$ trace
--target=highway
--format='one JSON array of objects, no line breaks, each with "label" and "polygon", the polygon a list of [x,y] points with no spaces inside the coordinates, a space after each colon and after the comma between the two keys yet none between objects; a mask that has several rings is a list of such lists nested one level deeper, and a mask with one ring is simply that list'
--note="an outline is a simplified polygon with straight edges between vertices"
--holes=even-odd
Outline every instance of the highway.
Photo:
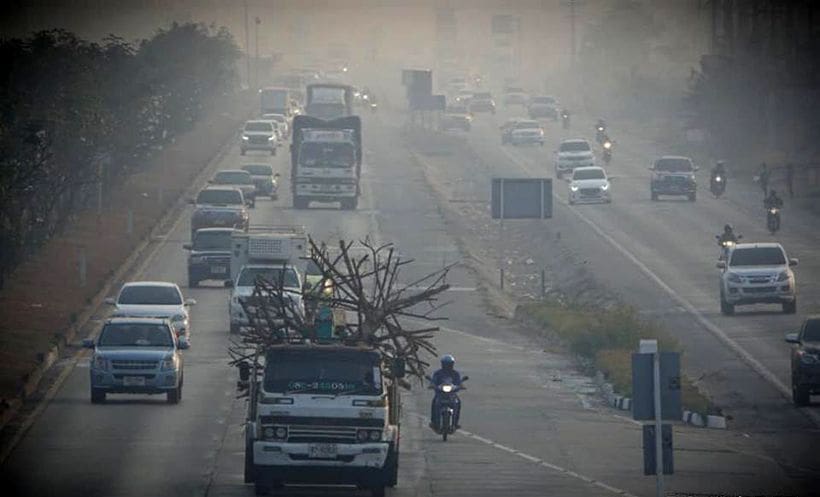
[{"label": "highway", "polygon": [[[792,255],[802,259],[797,271],[801,298],[797,317],[756,311],[725,319],[718,314],[713,234],[724,222],[726,204],[702,196],[695,204],[674,201],[650,204],[644,170],[653,155],[640,142],[617,149],[614,164],[614,204],[577,208],[589,222],[581,221],[560,204],[549,230],[558,230],[594,268],[596,276],[647,311],[655,312],[693,354],[687,354],[687,367],[696,372],[718,372],[722,381],[710,381],[715,397],[726,402],[740,425],[738,430],[718,431],[676,426],[676,476],[667,477],[669,490],[706,493],[797,494],[813,478],[807,452],[819,437],[811,418],[791,407],[781,393],[696,322],[687,310],[626,256],[632,253],[646,268],[783,382],[787,382],[787,350],[781,335],[797,323],[804,310],[818,306],[817,278],[820,262],[810,256],[817,236],[786,218],[781,238]],[[441,312],[449,318],[436,341],[440,351],[455,354],[459,371],[471,377],[464,400],[463,432],[444,444],[426,427],[430,395],[417,385],[405,397],[399,484],[389,496],[567,496],[652,495],[655,480],[642,475],[640,428],[620,412],[604,407],[589,379],[575,372],[570,360],[547,350],[543,339],[511,321],[488,313],[483,281],[461,264],[451,273],[450,305]],[[245,402],[235,400],[236,371],[228,367],[227,289],[214,285],[183,291],[198,302],[192,309],[192,348],[185,352],[185,388],[180,405],[167,405],[162,397],[112,395],[105,405],[89,404],[87,353],[65,363],[67,378],[2,467],[3,486],[15,495],[112,496],[252,496],[252,486],[242,484],[242,421]],[[419,165],[401,139],[402,114],[381,112],[364,118],[365,154],[363,198],[356,213],[321,207],[297,211],[290,208],[287,155],[252,157],[270,161],[282,175],[280,200],[260,199],[251,214],[252,224],[303,224],[316,239],[362,239],[367,236],[396,245],[404,256],[417,260],[403,276],[407,282],[463,257]],[[561,133],[550,127],[549,143],[542,148],[500,148],[497,128],[502,116],[481,118],[463,144],[483,160],[467,162],[459,154],[438,159],[449,164],[442,177],[472,178],[458,187],[483,197],[493,175],[552,176],[550,153]],[[190,211],[186,211],[133,278],[186,282],[185,251]],[[748,239],[762,236],[760,215],[733,208],[733,222]],[[366,495],[353,489],[307,488],[287,488],[292,495]],[[227,170],[245,162],[235,145],[215,167]],[[594,225],[624,249],[623,254],[593,229]]]}]

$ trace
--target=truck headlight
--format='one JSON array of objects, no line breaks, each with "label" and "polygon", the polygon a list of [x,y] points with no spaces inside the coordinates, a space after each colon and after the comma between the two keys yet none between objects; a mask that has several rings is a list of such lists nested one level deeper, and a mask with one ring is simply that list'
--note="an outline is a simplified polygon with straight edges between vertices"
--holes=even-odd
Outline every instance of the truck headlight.
[{"label": "truck headlight", "polygon": [[109,371],[109,360],[99,355],[94,357],[93,365],[94,363],[94,369],[104,371]]},{"label": "truck headlight", "polygon": [[192,256],[190,260],[191,263],[194,264],[200,264],[206,261],[204,256]]},{"label": "truck headlight", "polygon": [[575,192],[579,190],[579,187],[576,185],[571,185],[570,188],[571,191]]},{"label": "truck headlight", "polygon": [[729,273],[727,277],[727,280],[731,283],[742,283],[742,278],[738,275],[733,273]]},{"label": "truck headlight", "polygon": [[815,364],[819,362],[820,362],[820,358],[814,354],[803,352],[800,356],[800,361],[805,364]]},{"label": "truck headlight", "polygon": [[777,280],[779,282],[787,281],[789,278],[789,272],[787,271],[783,271],[778,275]]},{"label": "truck headlight", "polygon": [[283,440],[287,438],[288,432],[287,428],[283,427],[278,427],[274,430],[274,434],[275,438],[279,439],[283,439]]},{"label": "truck headlight", "polygon": [[249,137],[244,135],[242,137],[243,142],[244,141],[248,141],[249,139]]},{"label": "truck headlight", "polygon": [[268,136],[268,141],[274,141],[275,137],[276,136],[270,136],[269,138]]},{"label": "truck headlight", "polygon": [[369,440],[372,441],[377,441],[381,440],[382,434],[381,430],[370,430],[368,436]]},{"label": "truck headlight", "polygon": [[175,370],[177,369],[177,365],[176,361],[174,357],[166,359],[165,359],[161,361],[161,365],[160,367],[161,371],[170,371]]},{"label": "truck headlight", "polygon": [[357,439],[359,442],[363,442],[367,441],[369,435],[367,430],[358,430],[357,433]]},{"label": "truck headlight", "polygon": [[601,189],[602,191],[606,191],[608,190],[610,185],[608,183],[603,185],[602,184]]},{"label": "truck headlight", "polygon": [[266,439],[270,439],[274,438],[275,434],[275,431],[273,427],[265,427],[263,431],[263,437]]}]

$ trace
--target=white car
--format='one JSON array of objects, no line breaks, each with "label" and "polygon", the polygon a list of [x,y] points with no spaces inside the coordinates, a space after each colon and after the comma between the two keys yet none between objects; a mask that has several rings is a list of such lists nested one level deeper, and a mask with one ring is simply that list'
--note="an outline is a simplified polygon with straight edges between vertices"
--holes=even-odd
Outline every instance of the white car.
[{"label": "white car", "polygon": [[797,300],[794,274],[791,268],[799,263],[797,259],[789,259],[783,247],[778,243],[742,243],[737,245],[728,253],[728,261],[719,261],[716,266],[722,270],[720,278],[720,302],[721,312],[726,315],[734,314],[735,305],[742,305],[764,303],[780,303],[784,313],[792,314],[796,312]]},{"label": "white car", "polygon": [[600,202],[611,203],[610,183],[608,178],[604,169],[600,167],[582,167],[573,169],[573,174],[569,184],[569,204],[584,203],[596,203]]},{"label": "white car", "polygon": [[276,155],[277,146],[279,146],[273,122],[265,120],[253,120],[245,123],[241,137],[240,152],[242,156],[249,150],[258,150],[269,151],[272,155]]},{"label": "white car", "polygon": [[263,120],[267,120],[277,122],[279,127],[284,135],[285,136],[289,136],[290,131],[288,120],[283,114],[277,114],[264,114],[262,117]]},{"label": "white car", "polygon": [[558,149],[554,152],[555,172],[558,179],[562,178],[564,173],[573,171],[576,167],[590,167],[595,166],[595,158],[591,147],[588,141],[584,139],[568,139],[561,142]]},{"label": "white car", "polygon": [[191,329],[188,308],[197,302],[193,299],[184,299],[181,291],[178,285],[172,282],[152,281],[135,281],[124,284],[116,298],[112,297],[106,298],[105,302],[116,307],[111,317],[139,317],[162,318],[170,320],[178,336],[189,336]]},{"label": "white car", "polygon": [[250,326],[250,321],[243,306],[243,301],[247,306],[248,300],[253,294],[257,278],[261,278],[273,284],[278,284],[282,279],[284,292],[291,300],[298,311],[304,315],[304,305],[302,299],[302,279],[298,271],[291,265],[284,266],[284,276],[282,265],[245,265],[240,270],[231,285],[232,289],[229,302],[230,333],[238,333],[242,327]]},{"label": "white car", "polygon": [[544,145],[544,131],[540,123],[534,120],[520,119],[505,123],[502,127],[502,137],[501,139],[502,145],[508,143],[513,145],[528,144],[535,144]]}]

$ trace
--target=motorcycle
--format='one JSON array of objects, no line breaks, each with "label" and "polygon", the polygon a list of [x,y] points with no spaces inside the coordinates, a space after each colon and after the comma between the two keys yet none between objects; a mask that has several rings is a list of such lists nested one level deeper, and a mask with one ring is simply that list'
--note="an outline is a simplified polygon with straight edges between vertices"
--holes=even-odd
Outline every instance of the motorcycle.
[{"label": "motorcycle", "polygon": [[728,256],[730,251],[734,248],[739,240],[744,237],[741,235],[736,235],[734,240],[722,240],[722,235],[716,235],[715,239],[716,238],[721,249],[719,260],[723,261],[728,260]]},{"label": "motorcycle", "polygon": [[717,175],[713,175],[710,181],[710,189],[715,198],[719,198],[725,192],[726,188],[726,178],[718,173]]},{"label": "motorcycle", "polygon": [[562,126],[565,130],[570,128],[570,116],[568,112],[566,111],[562,111],[561,116],[562,122]]},{"label": "motorcycle", "polygon": [[[467,376],[463,376],[461,385],[455,385],[451,382],[447,382],[437,386],[431,385],[429,388],[437,391],[438,403],[438,421],[437,432],[442,436],[442,440],[446,442],[449,435],[454,434],[456,430],[454,417],[460,402],[456,393],[467,388],[462,384],[470,378]],[[428,377],[426,378],[432,382],[432,378]]]},{"label": "motorcycle", "polygon": [[603,160],[608,166],[611,161],[612,157],[613,142],[609,138],[605,138],[603,145],[603,151],[602,156]]},{"label": "motorcycle", "polygon": [[373,113],[375,113],[377,110],[377,105],[375,102],[371,102],[370,104],[370,108]]},{"label": "motorcycle", "polygon": [[780,207],[769,207],[767,213],[767,228],[773,236],[780,228]]},{"label": "motorcycle", "polygon": [[600,124],[599,123],[596,127],[596,142],[600,144],[604,143],[603,142],[606,138],[606,129],[604,125]]}]

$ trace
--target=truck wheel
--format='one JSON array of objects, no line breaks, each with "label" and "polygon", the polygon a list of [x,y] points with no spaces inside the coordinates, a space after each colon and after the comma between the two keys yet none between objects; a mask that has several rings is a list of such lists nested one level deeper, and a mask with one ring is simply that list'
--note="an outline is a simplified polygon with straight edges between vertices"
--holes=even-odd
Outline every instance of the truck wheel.
[{"label": "truck wheel", "polygon": [[277,154],[276,147],[274,147],[271,151],[271,155],[274,156],[278,155]]},{"label": "truck wheel", "polygon": [[194,288],[198,287],[199,283],[199,281],[197,280],[189,274],[188,279],[188,287],[190,288]]},{"label": "truck wheel", "polygon": [[245,149],[241,149],[240,151],[240,155],[244,156],[246,154],[246,150]]},{"label": "truck wheel", "polygon": [[720,301],[720,307],[721,313],[728,316],[734,314],[734,305],[733,305],[729,303],[721,296]]},{"label": "truck wheel", "polygon": [[793,402],[795,406],[800,407],[809,405],[810,401],[810,396],[808,387],[804,385],[796,385],[792,384],[793,398]]},{"label": "truck wheel", "polygon": [[306,209],[308,205],[308,201],[300,197],[298,197],[294,196],[293,201],[293,205],[294,209]]},{"label": "truck wheel", "polygon": [[106,392],[101,389],[91,388],[91,403],[97,404],[105,402],[106,398]]},{"label": "truck wheel", "polygon": [[357,207],[358,201],[357,197],[352,199],[346,199],[341,201],[341,208],[344,210],[355,210]]},{"label": "truck wheel", "polygon": [[696,193],[693,192],[688,195],[688,199],[690,202],[694,202],[696,199]]},{"label": "truck wheel", "polygon": [[398,481],[399,457],[399,450],[397,446],[396,448],[389,451],[388,454],[385,465],[385,481],[387,486],[392,488],[396,486]]},{"label": "truck wheel", "polygon": [[559,180],[561,180],[563,176],[563,175],[562,171],[557,168],[556,169],[556,178]]},{"label": "truck wheel", "polygon": [[256,480],[254,483],[254,487],[255,495],[260,496],[265,496],[270,495],[271,491],[271,486],[263,482]]},{"label": "truck wheel", "polygon": [[782,309],[783,313],[788,314],[795,314],[796,312],[797,307],[797,303],[796,299],[791,302],[784,302],[782,305]]},{"label": "truck wheel", "polygon": [[657,201],[659,197],[657,193],[653,191],[651,193],[651,200],[653,201]]},{"label": "truck wheel", "polygon": [[239,325],[234,323],[231,323],[230,326],[230,333],[233,334],[238,334],[240,330]]},{"label": "truck wheel", "polygon": [[385,495],[385,487],[383,486],[378,486],[374,487],[371,487],[371,496],[374,497],[384,497]]},{"label": "truck wheel", "polygon": [[244,483],[253,483],[255,480],[255,467],[253,461],[253,449],[252,444],[247,440],[245,445],[244,464]]},{"label": "truck wheel", "polygon": [[172,404],[178,404],[180,400],[182,391],[182,385],[180,384],[177,388],[167,391],[166,396],[167,403]]}]

